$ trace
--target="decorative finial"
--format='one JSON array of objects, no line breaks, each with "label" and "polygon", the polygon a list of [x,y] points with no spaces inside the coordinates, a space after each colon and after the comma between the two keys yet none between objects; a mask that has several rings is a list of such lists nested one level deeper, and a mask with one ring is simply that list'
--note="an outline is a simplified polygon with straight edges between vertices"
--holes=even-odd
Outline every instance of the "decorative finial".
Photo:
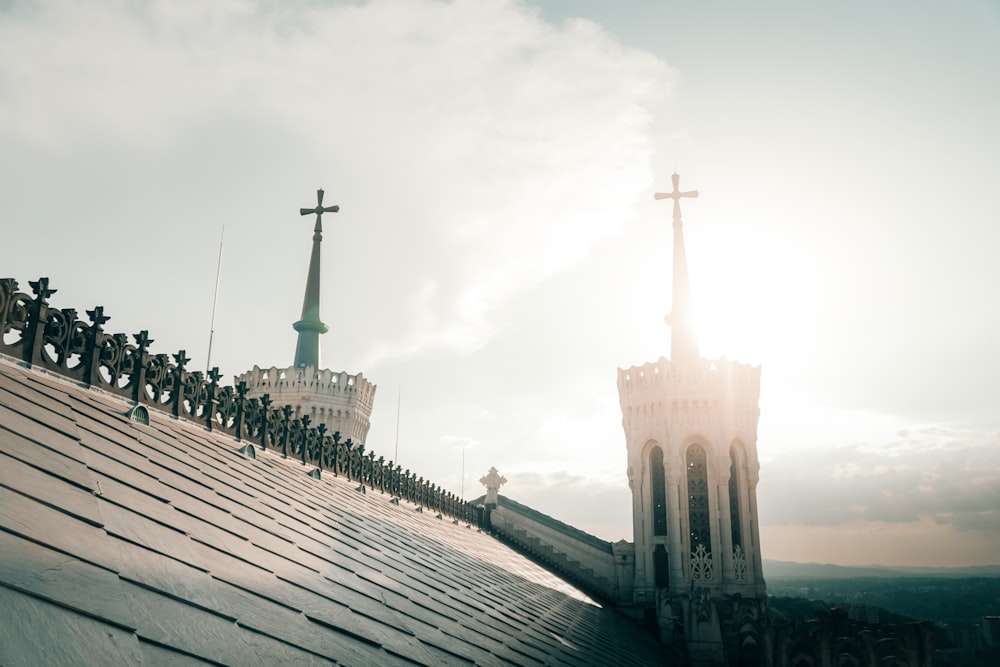
[{"label": "decorative finial", "polygon": [[487,490],[485,499],[485,503],[488,508],[495,508],[498,503],[499,488],[508,481],[506,478],[500,475],[495,467],[491,467],[486,476],[483,477],[478,481],[485,486]]}]

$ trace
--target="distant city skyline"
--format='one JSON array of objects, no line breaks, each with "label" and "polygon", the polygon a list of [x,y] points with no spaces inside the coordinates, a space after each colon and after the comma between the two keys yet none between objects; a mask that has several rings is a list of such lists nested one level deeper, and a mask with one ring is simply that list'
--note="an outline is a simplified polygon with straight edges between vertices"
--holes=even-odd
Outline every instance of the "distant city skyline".
[{"label": "distant city skyline", "polygon": [[804,5],[786,0],[766,4],[487,0],[182,4],[0,2],[0,200],[3,210],[0,274],[26,282],[48,275],[59,307],[105,306],[109,331],[149,330],[155,352],[187,351],[195,368],[206,363],[220,230],[227,230],[211,360],[228,378],[254,367],[292,365],[313,223],[298,214],[321,186],[341,211],[324,219],[322,306],[324,367],[362,374],[378,387],[368,447],[389,458],[399,417],[399,463],[453,492],[479,496],[479,478],[493,465],[509,480],[502,493],[607,540],[631,539],[631,506],[615,371],[670,355],[670,204],[652,200],[676,171],[701,197],[684,202],[685,233],[700,353],[762,365],[759,516],[764,558],[854,565],[953,566],[997,564],[1000,539],[1000,310],[998,303],[1000,231],[993,194],[1000,169],[1000,9],[995,2]]}]

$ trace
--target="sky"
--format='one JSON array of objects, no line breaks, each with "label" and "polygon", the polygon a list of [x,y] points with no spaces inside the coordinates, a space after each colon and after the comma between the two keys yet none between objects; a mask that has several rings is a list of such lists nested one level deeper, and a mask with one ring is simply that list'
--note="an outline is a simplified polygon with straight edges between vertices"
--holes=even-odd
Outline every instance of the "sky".
[{"label": "sky", "polygon": [[962,566],[1000,563],[1000,298],[1000,216],[995,198],[1000,167],[1000,10],[999,2],[677,2],[530,0],[217,1],[211,2],[0,0],[0,277],[50,278],[57,307],[106,307],[108,331],[150,330],[153,352],[187,351],[193,368],[206,366],[220,238],[224,244],[211,362],[229,378],[254,366],[291,366],[314,221],[297,210],[314,206],[317,187],[341,210],[323,217],[323,366],[363,375],[378,386],[368,447],[418,474],[470,499],[484,492],[479,479],[493,465],[509,480],[500,492],[608,540],[631,539],[631,506],[616,371],[669,355],[671,206],[652,197],[678,171],[682,188],[701,192],[682,206],[701,355],[762,365],[758,504],[764,558],[860,565]]}]

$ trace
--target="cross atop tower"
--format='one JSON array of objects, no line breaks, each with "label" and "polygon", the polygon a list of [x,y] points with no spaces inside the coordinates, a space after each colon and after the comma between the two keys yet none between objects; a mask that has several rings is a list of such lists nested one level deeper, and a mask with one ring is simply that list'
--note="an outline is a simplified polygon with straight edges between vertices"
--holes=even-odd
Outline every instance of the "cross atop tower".
[{"label": "cross atop tower", "polygon": [[295,354],[294,367],[320,367],[320,354],[319,335],[327,332],[329,327],[320,320],[320,246],[322,239],[322,214],[340,211],[338,205],[323,207],[324,190],[320,188],[317,192],[317,206],[313,208],[300,208],[300,215],[316,214],[312,249],[302,310],[301,319],[293,324],[293,328],[299,333]]},{"label": "cross atop tower", "polygon": [[669,193],[655,193],[653,198],[657,200],[664,199],[673,199],[674,203],[673,212],[673,217],[675,221],[679,221],[681,217],[680,202],[680,198],[697,198],[699,194],[697,190],[682,192],[679,189],[679,175],[675,172],[672,176],[673,191]]},{"label": "cross atop tower", "polygon": [[323,207],[324,190],[320,188],[317,192],[317,206],[314,208],[300,208],[300,215],[305,216],[305,215],[316,214],[316,223],[314,229],[314,233],[322,234],[322,214],[325,212],[339,212],[339,205],[335,205],[327,207]]},{"label": "cross atop tower", "polygon": [[672,311],[664,320],[671,328],[671,362],[680,363],[697,360],[700,356],[694,324],[689,275],[687,266],[680,206],[680,198],[698,198],[697,190],[682,192],[679,188],[679,175],[675,172],[672,176],[673,191],[668,193],[654,193],[654,199],[673,199],[673,252]]},{"label": "cross atop tower", "polygon": [[758,479],[757,431],[759,414],[760,368],[721,359],[709,360],[700,355],[694,323],[691,292],[680,206],[682,199],[696,199],[698,191],[681,191],[677,173],[672,175],[672,190],[654,193],[655,200],[673,200],[673,244],[669,358],[618,370],[618,388],[627,453],[627,480],[632,496],[634,546],[628,553],[616,543],[613,555],[621,559],[625,574],[618,591],[619,599],[650,607],[663,642],[675,646],[685,645],[694,664],[726,665],[727,656],[737,655],[743,635],[734,642],[724,629],[729,618],[764,618],[767,595],[761,563],[756,492]]}]

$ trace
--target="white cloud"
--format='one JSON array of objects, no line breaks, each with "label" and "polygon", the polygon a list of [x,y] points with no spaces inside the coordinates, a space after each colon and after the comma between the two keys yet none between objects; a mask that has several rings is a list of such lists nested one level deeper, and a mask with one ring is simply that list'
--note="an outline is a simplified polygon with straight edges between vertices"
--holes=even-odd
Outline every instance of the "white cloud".
[{"label": "white cloud", "polygon": [[[580,261],[594,244],[620,233],[633,200],[651,182],[651,120],[673,77],[666,65],[648,53],[624,47],[598,25],[577,19],[556,27],[513,0],[376,0],[359,4],[273,3],[238,0],[223,3],[109,2],[83,4],[43,2],[0,16],[0,142],[21,147],[26,154],[72,164],[86,154],[96,173],[139,173],[142,166],[159,161],[157,177],[190,179],[186,186],[159,181],[152,187],[182,193],[186,210],[215,188],[216,199],[254,164],[264,188],[247,194],[241,212],[253,211],[257,227],[290,175],[336,179],[335,197],[354,230],[328,234],[327,244],[347,243],[347,256],[337,257],[346,272],[363,280],[363,301],[384,307],[366,311],[370,334],[360,357],[368,367],[383,359],[436,350],[481,350],[499,324],[490,316],[502,305],[560,269]],[[189,212],[163,220],[181,235],[201,233]],[[362,297],[348,294],[334,306],[355,309]],[[291,281],[273,284],[276,292],[302,289]],[[236,281],[257,277],[245,265]],[[93,188],[90,173],[78,187]]]},{"label": "white cloud", "polygon": [[959,531],[970,530],[1000,532],[1000,433],[938,426],[900,430],[897,438],[887,442],[844,445],[828,449],[808,450],[770,460],[761,470],[761,521],[770,524],[794,524],[837,525],[856,521],[860,516],[869,521],[892,523],[915,523],[926,520],[949,525]]}]

